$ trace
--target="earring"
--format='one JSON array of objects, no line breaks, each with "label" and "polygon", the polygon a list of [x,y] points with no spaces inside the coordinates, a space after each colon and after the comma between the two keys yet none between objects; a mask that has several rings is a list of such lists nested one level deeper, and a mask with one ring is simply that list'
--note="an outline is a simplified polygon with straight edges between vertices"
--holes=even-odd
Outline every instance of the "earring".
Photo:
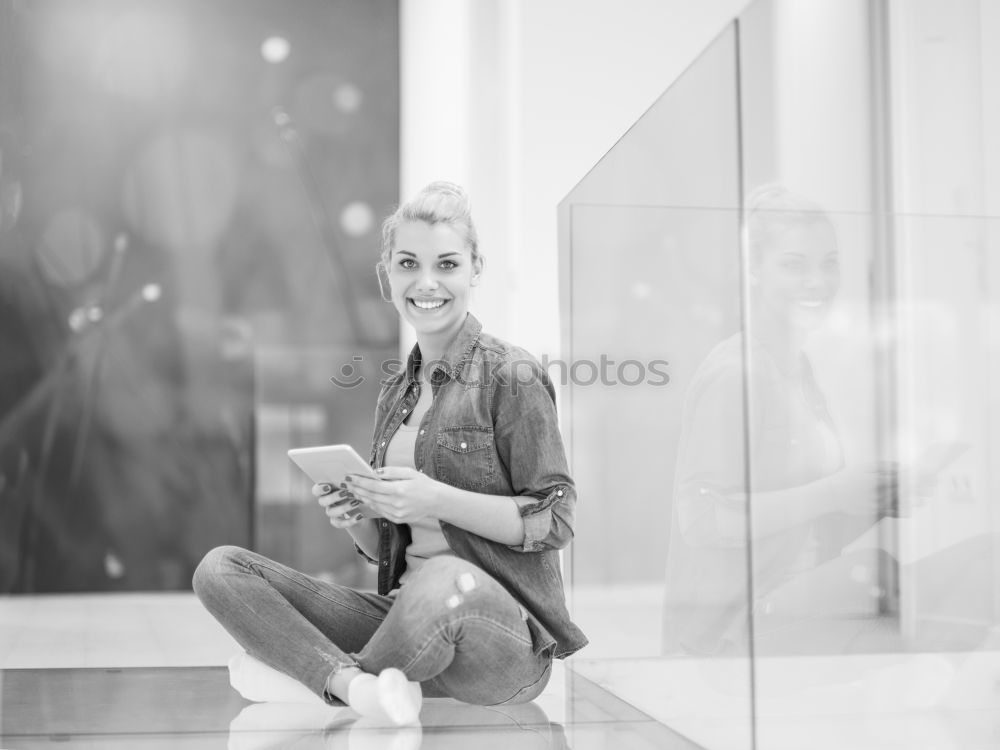
[{"label": "earring", "polygon": [[[377,278],[382,299],[387,302],[392,302],[391,297],[386,295],[386,292],[383,283],[383,274],[388,275],[383,265],[380,263],[376,265]],[[388,283],[388,278],[386,278],[386,283]]]}]

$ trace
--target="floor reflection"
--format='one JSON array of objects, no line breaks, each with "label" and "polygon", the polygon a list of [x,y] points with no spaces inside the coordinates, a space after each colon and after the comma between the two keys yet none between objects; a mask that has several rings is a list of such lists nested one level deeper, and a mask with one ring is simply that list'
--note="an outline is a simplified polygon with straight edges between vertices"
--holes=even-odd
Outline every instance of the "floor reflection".
[{"label": "floor reflection", "polygon": [[564,727],[550,721],[542,708],[534,703],[509,707],[489,707],[469,706],[446,700],[430,699],[424,705],[419,726],[393,727],[360,717],[350,709],[301,704],[259,703],[246,706],[230,724],[228,750],[275,750],[286,748],[325,750],[417,750],[421,748],[515,747],[530,750],[552,750],[568,747]]},{"label": "floor reflection", "polygon": [[757,747],[769,750],[846,750],[923,750],[984,750],[997,747],[1000,727],[1000,652],[877,654],[759,658],[754,666],[751,704],[749,660],[680,658],[580,661],[575,667],[596,683],[701,745],[716,750],[749,750],[751,731],[756,733]]},{"label": "floor reflection", "polygon": [[647,715],[561,665],[546,691],[534,702],[516,706],[476,707],[448,699],[426,699],[418,726],[403,728],[381,726],[346,708],[312,704],[248,703],[229,687],[226,667],[75,669],[19,669],[0,671],[0,748],[31,750],[58,742],[61,748],[137,748],[143,750],[174,748],[264,750],[316,748],[346,750],[448,750],[461,748],[546,750],[564,748],[660,750],[697,747]]}]

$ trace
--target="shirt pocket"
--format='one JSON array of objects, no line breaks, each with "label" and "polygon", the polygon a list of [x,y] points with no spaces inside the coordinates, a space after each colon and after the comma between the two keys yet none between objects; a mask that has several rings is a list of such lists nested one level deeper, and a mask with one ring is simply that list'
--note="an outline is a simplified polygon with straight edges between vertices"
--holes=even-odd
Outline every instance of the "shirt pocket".
[{"label": "shirt pocket", "polygon": [[436,478],[450,485],[469,490],[481,490],[495,481],[497,471],[493,432],[492,428],[473,426],[443,428],[437,436],[437,448],[435,454],[435,470]]}]

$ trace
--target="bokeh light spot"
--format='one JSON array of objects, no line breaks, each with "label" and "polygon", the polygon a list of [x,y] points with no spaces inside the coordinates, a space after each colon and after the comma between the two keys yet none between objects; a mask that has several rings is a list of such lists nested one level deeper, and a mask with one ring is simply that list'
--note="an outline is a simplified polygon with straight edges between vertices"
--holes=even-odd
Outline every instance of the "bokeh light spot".
[{"label": "bokeh light spot", "polygon": [[360,122],[356,114],[362,105],[363,94],[358,87],[346,80],[344,76],[333,71],[320,71],[304,78],[296,84],[293,97],[289,107],[294,116],[297,128],[334,136],[344,135],[357,128]]},{"label": "bokeh light spot", "polygon": [[287,59],[290,53],[291,46],[289,41],[285,38],[280,36],[271,36],[264,40],[261,46],[261,56],[268,62],[274,64],[280,63]]},{"label": "bokeh light spot", "polygon": [[345,83],[338,86],[334,89],[333,96],[335,106],[342,112],[352,114],[358,111],[361,107],[363,96],[361,90],[352,84]]},{"label": "bokeh light spot", "polygon": [[639,281],[634,283],[633,283],[630,290],[633,297],[638,300],[647,300],[652,294],[652,287],[646,282]]},{"label": "bokeh light spot", "polygon": [[340,224],[345,233],[351,236],[358,237],[365,235],[371,230],[374,224],[374,215],[372,209],[367,203],[360,201],[353,201],[344,207],[340,215]]},{"label": "bokeh light spot", "polygon": [[142,289],[141,294],[143,299],[148,302],[153,302],[159,299],[162,293],[162,289],[160,285],[155,283],[151,283],[145,285]]}]

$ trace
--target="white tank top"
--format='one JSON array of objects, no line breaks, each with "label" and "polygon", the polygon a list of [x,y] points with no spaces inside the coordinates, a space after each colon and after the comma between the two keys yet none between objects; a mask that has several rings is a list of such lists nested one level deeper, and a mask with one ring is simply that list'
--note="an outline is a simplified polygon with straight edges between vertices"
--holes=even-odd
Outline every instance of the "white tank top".
[{"label": "white tank top", "polygon": [[[427,559],[434,556],[449,553],[450,549],[441,530],[440,524],[436,519],[426,518],[410,524],[411,540],[405,551],[407,566],[399,581],[402,586],[414,574]],[[384,464],[388,466],[403,466],[415,469],[414,455],[415,443],[419,427],[419,419],[416,425],[401,424],[391,439],[385,453]]]}]

